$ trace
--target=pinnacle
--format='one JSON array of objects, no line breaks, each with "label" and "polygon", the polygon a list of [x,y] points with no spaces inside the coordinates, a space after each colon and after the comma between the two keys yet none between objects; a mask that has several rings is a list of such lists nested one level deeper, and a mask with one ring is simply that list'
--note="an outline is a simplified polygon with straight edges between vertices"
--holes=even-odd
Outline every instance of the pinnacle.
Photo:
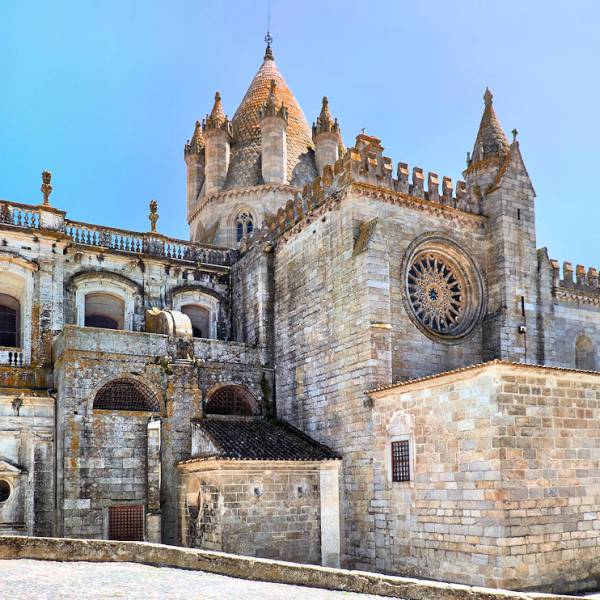
[{"label": "pinnacle", "polygon": [[264,57],[264,61],[270,60],[274,61],[274,57],[270,43],[268,43],[266,48]]},{"label": "pinnacle", "polygon": [[221,127],[227,120],[226,116],[221,103],[221,96],[219,90],[215,94],[215,99],[213,107],[210,114],[206,120],[206,128],[212,129]]},{"label": "pinnacle", "polygon": [[486,89],[483,97],[485,104],[485,106],[488,106],[492,104],[493,100],[493,95],[488,86]]},{"label": "pinnacle", "polygon": [[319,133],[330,132],[332,131],[339,132],[339,126],[337,120],[332,118],[329,108],[329,103],[328,99],[325,95],[322,100],[322,106],[321,111],[316,120],[316,122],[313,126],[313,136]]},{"label": "pinnacle", "polygon": [[493,95],[487,86],[483,97],[485,105],[473,151],[471,164],[474,164],[488,158],[502,158],[508,152],[509,146],[508,140],[498,120],[493,107]]}]

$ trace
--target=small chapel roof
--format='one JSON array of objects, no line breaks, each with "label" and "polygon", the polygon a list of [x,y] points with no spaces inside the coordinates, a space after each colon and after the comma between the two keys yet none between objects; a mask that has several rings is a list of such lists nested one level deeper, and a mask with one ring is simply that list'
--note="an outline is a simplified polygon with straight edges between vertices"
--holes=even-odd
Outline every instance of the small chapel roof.
[{"label": "small chapel roof", "polygon": [[340,456],[329,448],[317,442],[305,434],[286,423],[278,421],[229,419],[203,419],[195,422],[195,427],[201,430],[201,433],[208,437],[214,448],[212,451],[192,459],[191,461],[212,458],[217,458],[235,460],[262,460],[307,461],[338,460]]}]

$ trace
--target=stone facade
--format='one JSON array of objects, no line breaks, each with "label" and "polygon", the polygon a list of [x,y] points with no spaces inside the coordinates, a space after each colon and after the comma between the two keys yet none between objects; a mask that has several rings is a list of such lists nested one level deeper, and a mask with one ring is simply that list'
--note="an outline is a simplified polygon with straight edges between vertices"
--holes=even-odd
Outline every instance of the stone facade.
[{"label": "stone facade", "polygon": [[591,558],[599,538],[596,523],[598,460],[594,427],[600,326],[600,285],[597,269],[552,261],[535,237],[535,193],[515,134],[509,143],[495,114],[492,94],[486,89],[483,114],[462,182],[400,162],[395,169],[378,138],[362,133],[347,150],[326,98],[312,130],[275,64],[271,47],[231,122],[217,93],[212,110],[185,146],[190,243],[156,233],[156,204],[151,205],[151,233],[140,233],[74,222],[48,204],[50,175],[44,174],[42,206],[0,202],[0,478],[0,516],[1,531],[54,535],[138,538],[288,559],[511,588],[573,589],[597,584],[598,573]]}]

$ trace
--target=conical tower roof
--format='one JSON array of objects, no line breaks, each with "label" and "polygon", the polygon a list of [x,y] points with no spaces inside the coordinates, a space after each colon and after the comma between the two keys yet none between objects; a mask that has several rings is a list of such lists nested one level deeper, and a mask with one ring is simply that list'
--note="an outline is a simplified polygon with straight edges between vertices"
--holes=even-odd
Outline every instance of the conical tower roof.
[{"label": "conical tower roof", "polygon": [[270,46],[268,46],[261,66],[253,79],[232,120],[233,133],[230,166],[226,184],[227,188],[245,187],[262,184],[261,165],[261,140],[259,111],[268,99],[272,80],[275,83],[276,106],[286,106],[288,113],[287,140],[288,182],[299,187],[317,175],[314,164],[312,136],[310,128],[300,107],[285,81],[274,60]]},{"label": "conical tower roof", "polygon": [[474,147],[472,157],[472,164],[474,164],[488,158],[497,157],[503,157],[508,153],[510,145],[496,116],[493,106],[493,95],[487,87],[484,96],[485,106]]}]

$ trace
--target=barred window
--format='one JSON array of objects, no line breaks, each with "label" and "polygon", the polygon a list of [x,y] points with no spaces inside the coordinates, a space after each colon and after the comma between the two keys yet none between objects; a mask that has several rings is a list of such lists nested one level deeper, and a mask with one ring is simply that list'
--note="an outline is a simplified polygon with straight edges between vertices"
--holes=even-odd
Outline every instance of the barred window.
[{"label": "barred window", "polygon": [[108,537],[110,540],[133,541],[144,541],[144,505],[115,505],[109,507],[109,518]]},{"label": "barred window", "polygon": [[137,381],[123,379],[113,381],[103,386],[96,395],[93,405],[94,409],[133,411],[138,411],[159,412],[160,408],[158,400],[152,392],[145,386]]},{"label": "barred window", "polygon": [[229,415],[248,416],[260,414],[260,410],[257,402],[252,393],[244,387],[240,385],[225,385],[212,393],[207,402],[205,408],[205,414],[220,415]]},{"label": "barred window", "polygon": [[408,440],[401,440],[399,441],[392,441],[391,446],[392,474],[392,481],[397,482],[410,481],[410,448]]}]

